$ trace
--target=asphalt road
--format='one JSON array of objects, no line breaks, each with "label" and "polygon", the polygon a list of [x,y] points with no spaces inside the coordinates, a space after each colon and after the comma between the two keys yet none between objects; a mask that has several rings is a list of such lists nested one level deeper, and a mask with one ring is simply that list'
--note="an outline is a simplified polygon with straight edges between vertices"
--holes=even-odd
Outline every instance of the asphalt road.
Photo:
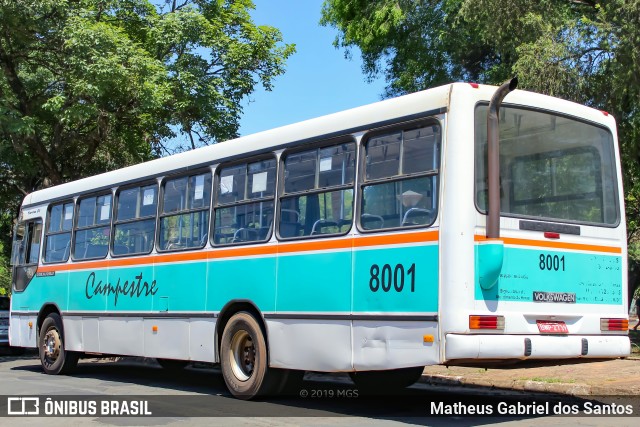
[{"label": "asphalt road", "polygon": [[[150,425],[173,426],[210,425],[248,425],[271,426],[281,425],[342,426],[415,424],[436,426],[509,425],[544,427],[553,425],[618,426],[637,426],[640,406],[632,407],[633,417],[599,417],[595,416],[561,417],[554,415],[555,406],[568,411],[575,405],[583,410],[588,400],[494,389],[467,389],[428,386],[424,384],[414,386],[401,395],[369,395],[356,388],[346,375],[307,374],[302,385],[290,395],[248,402],[236,400],[228,394],[219,370],[211,367],[192,367],[180,372],[168,372],[149,362],[131,359],[82,360],[76,372],[69,376],[50,376],[43,374],[35,353],[19,357],[0,355],[0,424],[15,426],[42,425],[46,418],[30,416],[6,418],[8,399],[20,396],[38,396],[40,415],[44,414],[46,398],[51,398],[49,412],[74,410],[67,406],[54,406],[54,402],[81,401],[75,409],[90,411],[89,402],[94,402],[98,411],[82,417],[64,417],[46,416],[47,427],[67,427],[71,425]],[[113,411],[135,411],[135,402],[144,401],[138,408],[143,407],[153,415],[134,417],[99,416],[104,401],[116,401]],[[460,416],[465,411],[487,411],[487,407],[493,412],[489,417]],[[629,401],[619,400],[613,402],[616,408],[624,410]],[[604,406],[596,402],[591,409]],[[526,410],[529,414],[512,413]],[[445,414],[433,416],[439,411]]]}]

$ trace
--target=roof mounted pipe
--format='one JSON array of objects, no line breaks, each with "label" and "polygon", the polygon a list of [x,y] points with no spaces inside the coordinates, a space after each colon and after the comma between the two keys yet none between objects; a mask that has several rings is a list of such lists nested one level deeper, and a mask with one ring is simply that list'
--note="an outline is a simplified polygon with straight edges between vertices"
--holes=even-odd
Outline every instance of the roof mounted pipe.
[{"label": "roof mounted pipe", "polygon": [[516,88],[518,83],[517,77],[514,78],[500,86],[493,95],[489,105],[487,120],[488,160],[488,213],[487,220],[486,237],[490,239],[496,239],[500,237],[500,228],[499,224],[500,214],[500,169],[499,146],[499,109],[505,96]]}]

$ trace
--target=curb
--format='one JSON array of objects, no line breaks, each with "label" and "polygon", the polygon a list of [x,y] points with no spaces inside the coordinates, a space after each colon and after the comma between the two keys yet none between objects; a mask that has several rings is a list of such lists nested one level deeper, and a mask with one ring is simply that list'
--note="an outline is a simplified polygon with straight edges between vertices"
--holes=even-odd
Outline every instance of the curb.
[{"label": "curb", "polygon": [[464,376],[424,375],[418,382],[425,385],[436,386],[482,389],[490,389],[486,392],[508,391],[560,394],[579,397],[611,395],[620,396],[638,396],[637,391],[624,388],[594,386],[582,383],[549,383],[540,381],[528,380],[496,381],[480,381],[466,380]]}]

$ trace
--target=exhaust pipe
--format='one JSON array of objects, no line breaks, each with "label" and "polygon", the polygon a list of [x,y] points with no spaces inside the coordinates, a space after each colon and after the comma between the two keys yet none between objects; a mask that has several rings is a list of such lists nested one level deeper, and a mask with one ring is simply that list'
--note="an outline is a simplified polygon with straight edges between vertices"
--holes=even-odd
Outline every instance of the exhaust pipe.
[{"label": "exhaust pipe", "polygon": [[489,106],[487,121],[488,159],[488,209],[486,237],[490,239],[496,239],[500,237],[500,228],[499,224],[500,214],[500,169],[499,146],[499,109],[505,96],[516,88],[518,83],[517,77],[515,77],[499,87],[492,97]]}]

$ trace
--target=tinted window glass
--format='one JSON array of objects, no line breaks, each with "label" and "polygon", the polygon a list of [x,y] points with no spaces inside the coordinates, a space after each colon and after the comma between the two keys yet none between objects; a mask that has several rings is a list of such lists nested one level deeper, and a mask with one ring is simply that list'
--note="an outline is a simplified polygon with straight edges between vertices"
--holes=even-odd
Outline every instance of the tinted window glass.
[{"label": "tinted window glass", "polygon": [[[274,205],[273,198],[275,191],[276,169],[276,162],[274,158],[273,158],[221,168],[216,197],[217,202],[214,217],[214,228],[213,243],[218,245],[265,241],[270,238],[274,215]],[[255,202],[251,200],[260,200]]]},{"label": "tinted window glass", "polygon": [[[279,233],[282,238],[288,238],[343,234],[350,230],[353,217],[353,191],[352,187],[355,179],[356,147],[354,141],[326,147],[316,148],[302,152],[287,154],[284,161],[284,180],[285,194],[280,203],[280,214]],[[310,194],[295,194],[303,191],[310,192]]]},{"label": "tinted window glass", "polygon": [[156,212],[157,196],[157,190],[155,184],[150,186],[138,187],[122,190],[119,194],[118,199],[117,220],[121,221],[151,216],[155,216]]},{"label": "tinted window glass", "polygon": [[71,233],[63,233],[47,236],[45,251],[44,262],[63,262],[68,260],[70,252]]},{"label": "tinted window glass", "polygon": [[[539,111],[502,106],[500,117],[500,153],[501,213],[530,217],[613,225],[619,221],[620,216],[617,199],[617,179],[612,135],[607,129],[566,117]],[[476,107],[476,162],[475,166],[476,184],[476,201],[479,208],[486,212],[487,194],[487,156],[486,127],[487,105]]]},{"label": "tinted window glass", "polygon": [[[163,213],[160,220],[160,237],[158,249],[163,250],[179,250],[202,247],[206,244],[208,237],[208,228],[209,208],[211,197],[211,173],[205,173],[168,180],[164,182]],[[135,233],[144,234],[145,230],[139,230]]]},{"label": "tinted window glass", "polygon": [[79,200],[78,217],[78,224],[74,234],[73,257],[76,260],[105,258],[108,252],[111,230],[110,226],[112,209],[111,202],[112,198],[111,194],[87,198]]},{"label": "tinted window glass", "polygon": [[[73,221],[74,207],[73,203],[64,203],[55,205],[50,208],[49,215],[48,227],[46,232],[44,254],[44,262],[66,262],[70,256],[71,238],[71,232]],[[96,202],[88,202],[90,204]]]},{"label": "tinted window glass", "polygon": [[435,221],[437,210],[437,175],[439,166],[440,128],[436,124],[406,130],[398,131],[370,138],[365,144],[365,184],[362,192],[360,224],[363,230],[373,230],[406,227],[427,226]]},{"label": "tinted window glass", "polygon": [[80,200],[79,204],[78,219],[78,227],[86,227],[101,224],[105,224],[110,223],[111,215],[111,195],[102,195],[104,196],[92,197]]}]

